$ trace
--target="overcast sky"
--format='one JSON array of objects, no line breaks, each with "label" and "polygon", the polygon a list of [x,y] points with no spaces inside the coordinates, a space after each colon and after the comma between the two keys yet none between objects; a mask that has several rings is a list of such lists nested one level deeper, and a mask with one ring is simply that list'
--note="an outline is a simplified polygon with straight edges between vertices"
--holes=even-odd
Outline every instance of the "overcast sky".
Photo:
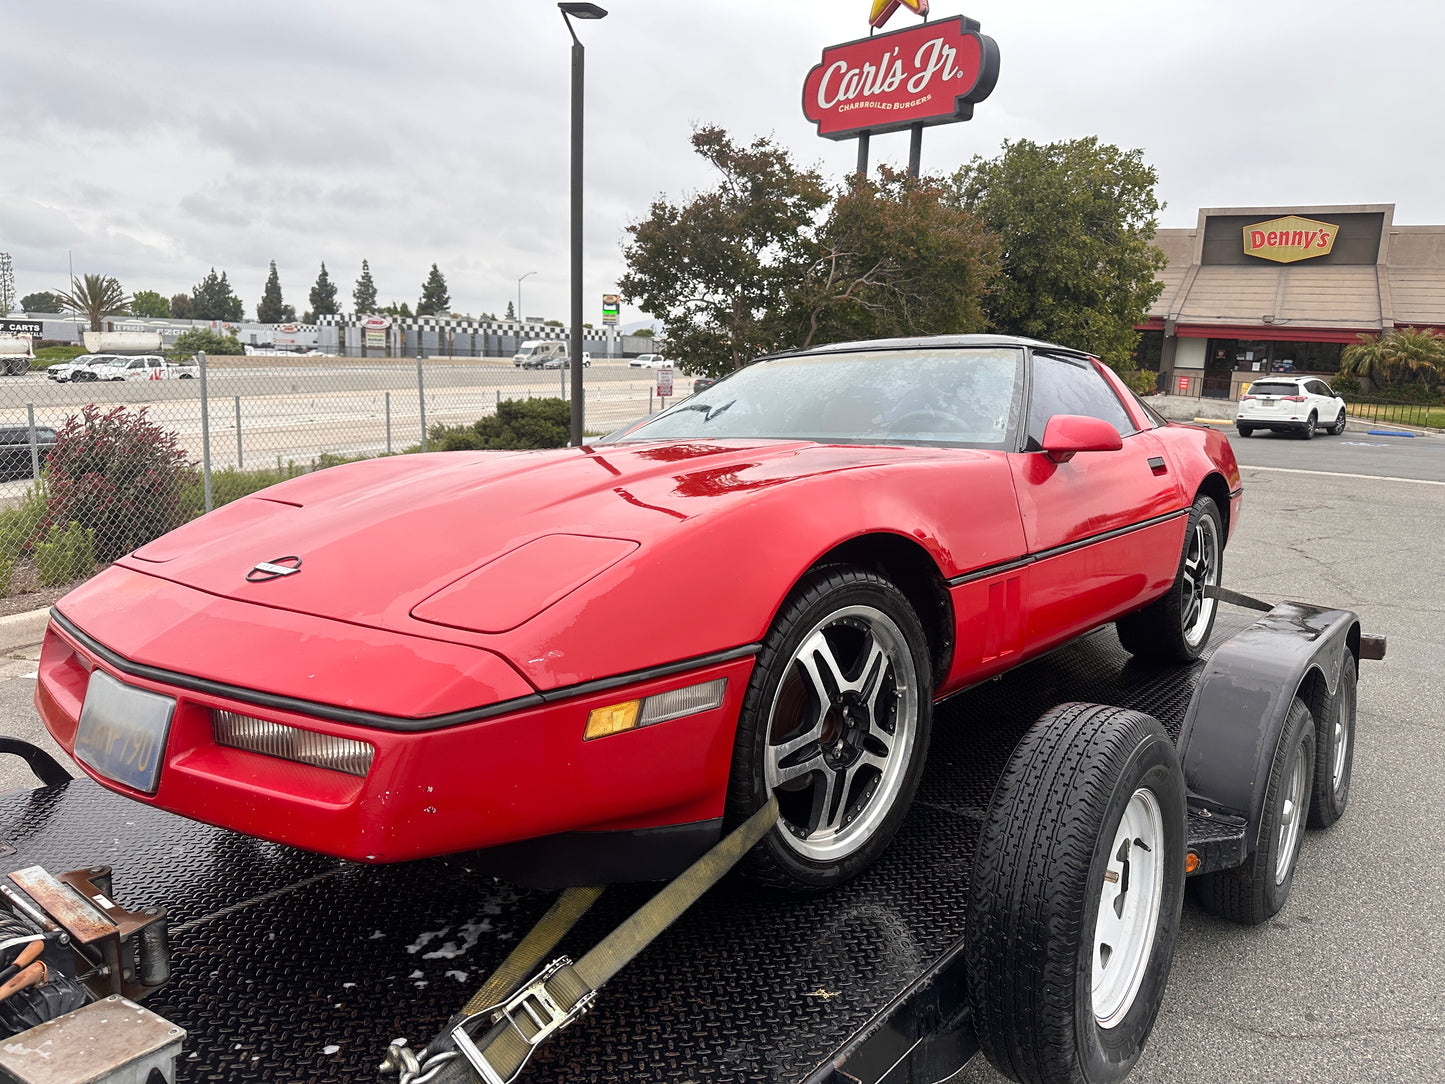
[{"label": "overcast sky", "polygon": [[[456,311],[503,311],[525,272],[524,312],[563,319],[567,312],[569,37],[552,0],[210,2],[159,0],[59,0],[6,7],[6,77],[0,85],[0,249],[13,255],[18,295],[66,286],[67,270],[115,275],[128,290],[188,291],[212,266],[225,271],[253,317],[270,259],[277,261],[286,300],[301,310],[323,259],[346,307],[363,258],[369,259],[382,301],[415,302],[432,261],[446,274]],[[1164,226],[1193,226],[1200,206],[1394,202],[1396,223],[1445,223],[1439,111],[1445,96],[1445,6],[1428,2],[1105,0],[1089,4],[1036,0],[934,0],[933,18],[966,13],[1000,44],[1001,78],[970,123],[928,129],[923,144],[923,170],[948,173],[975,154],[996,155],[1004,139],[1062,140],[1091,134],[1143,153],[1159,172]],[[800,111],[801,83],[824,46],[866,36],[870,0],[601,0],[610,17],[577,26],[587,48],[586,313],[596,323],[601,294],[616,287],[625,225],[644,216],[659,192],[675,200],[713,183],[687,142],[693,125],[719,124],[744,141],[768,134],[835,180],[854,166],[856,144],[819,139]],[[907,133],[874,138],[873,161],[907,162]],[[916,21],[904,8],[887,29]]]}]

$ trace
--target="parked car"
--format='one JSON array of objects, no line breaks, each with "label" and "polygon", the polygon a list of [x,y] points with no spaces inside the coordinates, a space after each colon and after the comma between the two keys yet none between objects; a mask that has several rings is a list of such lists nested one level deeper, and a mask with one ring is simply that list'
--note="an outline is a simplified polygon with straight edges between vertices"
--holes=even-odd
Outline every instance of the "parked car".
[{"label": "parked car", "polygon": [[717,383],[720,378],[714,377],[701,377],[694,380],[693,389],[694,394],[703,391]]},{"label": "parked car", "polygon": [[89,370],[94,379],[105,381],[125,381],[179,379],[191,379],[198,373],[198,368],[192,364],[181,366],[170,364],[160,355],[142,355],[138,356],[115,356],[106,362],[91,366]]},{"label": "parked car", "polygon": [[642,354],[630,360],[627,365],[631,368],[655,369],[672,367],[672,362],[660,354]]},{"label": "parked car", "polygon": [[[540,367],[551,370],[570,368],[570,357],[563,355],[549,358]],[[583,356],[583,368],[590,367],[592,363],[590,353],[584,351]]]},{"label": "parked car", "polygon": [[85,354],[68,361],[48,366],[46,370],[47,378],[59,382],[77,382],[96,381],[98,377],[95,371],[97,367],[110,365],[122,359],[119,355],[107,354]]},{"label": "parked car", "polygon": [[[31,431],[28,425],[0,427],[0,477],[7,480],[31,476],[34,465],[31,456]],[[43,468],[56,441],[57,432],[53,427],[36,426],[34,432],[34,443],[40,467]]]},{"label": "parked car", "polygon": [[1113,621],[1126,648],[1146,659],[1188,660],[1200,655],[1214,620],[1224,547],[1240,511],[1240,474],[1226,437],[1212,429],[1165,422],[1095,358],[1071,349],[1002,335],[851,343],[764,359],[599,444],[550,450],[440,453],[371,459],[305,475],[232,502],[128,554],[55,604],[40,663],[36,702],[47,729],[98,783],[135,800],[266,839],[364,862],[393,862],[468,851],[476,868],[510,862],[508,876],[597,882],[669,876],[777,794],[782,822],[746,860],[755,878],[805,891],[839,884],[874,862],[904,819],[927,758],[933,703]]},{"label": "parked car", "polygon": [[1346,404],[1323,380],[1316,377],[1270,375],[1252,383],[1240,400],[1236,423],[1238,434],[1247,438],[1260,429],[1295,433],[1308,441],[1319,429],[1336,436],[1344,432],[1347,418]]}]

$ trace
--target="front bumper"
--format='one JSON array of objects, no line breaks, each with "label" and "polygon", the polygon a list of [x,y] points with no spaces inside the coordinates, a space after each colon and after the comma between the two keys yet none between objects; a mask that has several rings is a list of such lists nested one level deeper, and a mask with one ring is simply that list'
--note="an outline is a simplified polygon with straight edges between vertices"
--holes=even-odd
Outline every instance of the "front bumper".
[{"label": "front bumper", "polygon": [[[46,728],[73,757],[79,717],[91,674],[96,668],[131,686],[171,697],[177,702],[155,794],[137,792],[77,763],[101,785],[137,801],[238,832],[334,856],[366,862],[394,862],[482,849],[568,832],[633,830],[714,820],[722,813],[737,716],[753,660],[746,657],[558,700],[436,729],[397,730],[361,725],[248,699],[243,692],[216,692],[145,669],[140,674],[112,651],[103,651],[52,621],[42,650],[35,701]],[[376,753],[365,778],[216,744],[211,712],[230,711],[297,728],[367,742]],[[716,709],[592,741],[582,741],[588,713],[596,708],[721,677],[728,682],[723,704]]]}]

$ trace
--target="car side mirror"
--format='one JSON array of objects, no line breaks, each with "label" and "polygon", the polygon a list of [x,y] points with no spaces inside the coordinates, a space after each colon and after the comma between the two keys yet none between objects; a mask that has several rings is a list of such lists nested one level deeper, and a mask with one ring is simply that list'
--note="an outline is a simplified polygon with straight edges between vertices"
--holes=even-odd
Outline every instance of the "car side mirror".
[{"label": "car side mirror", "polygon": [[1042,440],[1042,450],[1054,463],[1065,463],[1078,452],[1115,451],[1122,449],[1122,438],[1113,425],[1101,419],[1087,416],[1061,414],[1052,416],[1046,426]]}]

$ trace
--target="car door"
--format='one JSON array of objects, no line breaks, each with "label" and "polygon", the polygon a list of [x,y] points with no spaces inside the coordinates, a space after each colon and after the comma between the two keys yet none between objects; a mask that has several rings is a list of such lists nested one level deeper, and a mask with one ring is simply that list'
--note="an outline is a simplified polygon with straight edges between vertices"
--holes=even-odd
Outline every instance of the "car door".
[{"label": "car door", "polygon": [[[1025,641],[1033,650],[1051,647],[1143,604],[1167,588],[1177,571],[1187,513],[1180,485],[1158,438],[1151,431],[1139,429],[1093,359],[1036,353],[1032,357],[1030,402],[1025,449],[1009,457],[1030,558],[1026,587]],[[1116,451],[1083,452],[1056,464],[1042,449],[1043,432],[1050,418],[1058,414],[1083,415],[1106,420],[1119,431],[1123,447]]]}]

